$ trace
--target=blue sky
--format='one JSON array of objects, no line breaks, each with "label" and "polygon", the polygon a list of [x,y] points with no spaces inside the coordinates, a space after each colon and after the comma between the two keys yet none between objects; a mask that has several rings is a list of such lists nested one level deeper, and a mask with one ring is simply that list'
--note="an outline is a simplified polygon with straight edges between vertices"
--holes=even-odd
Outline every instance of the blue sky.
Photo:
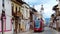
[{"label": "blue sky", "polygon": [[43,13],[44,12],[43,16],[45,17],[43,18],[50,18],[50,16],[53,12],[54,14],[54,11],[52,9],[53,6],[59,3],[55,0],[23,0],[26,2],[32,7],[34,5],[35,5],[35,9],[39,12],[41,7],[41,4],[43,4],[44,9]]}]

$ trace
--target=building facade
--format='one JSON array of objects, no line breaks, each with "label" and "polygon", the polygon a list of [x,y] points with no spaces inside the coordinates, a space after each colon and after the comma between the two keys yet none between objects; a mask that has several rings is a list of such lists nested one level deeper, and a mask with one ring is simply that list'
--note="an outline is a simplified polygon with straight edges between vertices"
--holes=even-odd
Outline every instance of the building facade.
[{"label": "building facade", "polygon": [[[5,17],[3,18],[4,19],[3,22],[0,20],[0,32],[2,32],[2,23],[3,23],[3,32],[4,34],[12,34],[12,22],[11,22],[11,19],[12,19],[12,12],[11,12],[11,1],[8,0],[0,0],[0,19],[3,11],[5,12]],[[4,4],[4,5],[3,5]],[[3,7],[4,6],[4,7]]]},{"label": "building facade", "polygon": [[27,26],[28,28],[27,24],[28,24],[30,20],[29,19],[30,15],[30,11],[29,10],[30,6],[26,3],[24,1],[24,4],[22,4],[21,12],[23,16],[21,22],[21,27],[22,31],[27,31]]},{"label": "building facade", "polygon": [[11,0],[12,10],[13,22],[13,27],[14,27],[13,31],[17,33],[18,32],[20,32],[21,28],[20,27],[20,23],[22,18],[21,7],[22,3],[23,5],[23,1],[21,0]]},{"label": "building facade", "polygon": [[36,14],[37,16],[37,11],[33,8],[31,6],[30,11],[30,30],[33,30],[34,28],[34,19],[35,21],[37,17]]}]

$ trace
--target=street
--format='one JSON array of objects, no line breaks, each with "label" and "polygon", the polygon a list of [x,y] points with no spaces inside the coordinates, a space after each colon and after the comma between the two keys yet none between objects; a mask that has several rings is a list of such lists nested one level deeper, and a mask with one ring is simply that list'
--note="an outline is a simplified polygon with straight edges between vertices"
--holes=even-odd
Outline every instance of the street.
[{"label": "street", "polygon": [[45,27],[45,28],[44,32],[37,32],[29,31],[31,32],[27,31],[29,32],[18,33],[21,34],[60,34],[58,32],[48,27]]},{"label": "street", "polygon": [[[0,0],[0,34],[59,34],[60,32],[57,32],[60,31],[60,0]],[[42,32],[34,32],[34,31],[42,31]],[[50,27],[50,26],[52,26]],[[53,27],[51,28],[51,27]],[[57,29],[55,30],[55,29]],[[53,29],[54,28],[54,29]]]}]

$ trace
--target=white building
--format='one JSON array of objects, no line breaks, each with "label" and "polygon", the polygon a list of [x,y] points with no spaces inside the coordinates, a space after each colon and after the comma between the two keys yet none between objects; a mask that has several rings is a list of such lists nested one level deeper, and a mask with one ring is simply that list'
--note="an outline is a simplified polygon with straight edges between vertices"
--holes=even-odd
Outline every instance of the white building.
[{"label": "white building", "polygon": [[30,15],[28,14],[30,14],[29,10],[29,6],[26,4],[24,4],[23,3],[22,8],[23,19],[29,19]]},{"label": "white building", "polygon": [[57,9],[58,7],[60,12],[60,0],[56,0],[58,1],[58,6]]},{"label": "white building", "polygon": [[21,26],[22,30],[27,31],[27,26],[28,28],[27,24],[28,24],[30,20],[29,21],[30,13],[29,8],[30,6],[24,2],[23,6],[22,4],[21,12],[23,15],[23,19],[21,20],[25,22],[22,23],[21,21]]},{"label": "white building", "polygon": [[[11,22],[12,16],[11,12],[12,14],[11,9],[11,1],[9,0],[4,0],[5,10],[4,9],[6,16],[6,24],[4,21],[4,28],[5,26],[4,33],[5,34],[12,34],[12,23]],[[3,7],[2,5],[3,1],[1,0],[0,1],[0,19],[1,17],[1,15]],[[1,19],[0,21],[0,32],[2,32],[1,27],[2,29],[1,24]]]}]

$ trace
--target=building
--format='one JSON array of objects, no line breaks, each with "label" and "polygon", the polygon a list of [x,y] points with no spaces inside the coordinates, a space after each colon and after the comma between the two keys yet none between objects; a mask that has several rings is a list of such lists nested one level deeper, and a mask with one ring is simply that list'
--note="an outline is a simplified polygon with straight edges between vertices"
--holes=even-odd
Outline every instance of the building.
[{"label": "building", "polygon": [[[50,26],[54,28],[52,29],[57,29],[55,30],[60,31],[59,27],[60,29],[60,9],[58,4],[54,6],[53,9],[55,12],[53,15],[55,16],[53,18],[55,19],[52,19],[52,22],[53,26]],[[51,18],[52,18],[52,17],[51,16]],[[53,23],[54,23],[54,24],[53,25]]]},{"label": "building", "polygon": [[[0,20],[0,32],[3,32],[2,34],[4,33],[5,34],[12,34],[12,25],[11,21],[12,17],[11,6],[11,1],[7,0],[0,0],[0,19],[3,12],[5,12],[5,18],[2,19],[4,19],[3,22]],[[3,23],[3,27],[2,29],[2,25]],[[3,31],[2,30],[3,28]]]},{"label": "building", "polygon": [[60,12],[60,0],[56,0],[58,1],[58,6]]},{"label": "building", "polygon": [[20,24],[22,17],[21,8],[23,7],[21,7],[24,2],[21,0],[11,0],[12,10],[12,14],[14,21],[13,19],[14,23],[13,21],[14,26],[13,24],[14,30],[14,32],[17,32],[15,33],[20,32],[21,28],[20,29]]},{"label": "building", "polygon": [[27,26],[28,28],[27,24],[29,23],[30,19],[29,20],[30,14],[30,6],[26,3],[24,2],[22,5],[21,12],[23,16],[21,22],[21,27],[22,31],[27,31]]},{"label": "building", "polygon": [[37,10],[31,7],[30,8],[30,29],[33,30],[34,28],[34,20],[37,18],[36,13],[37,15]]},{"label": "building", "polygon": [[[5,17],[6,15],[5,21],[3,21],[4,23],[3,24],[4,30],[3,28],[4,32],[2,33],[7,34],[13,34],[13,32],[14,30],[17,34],[18,31],[20,31],[20,21],[22,17],[22,15],[20,11],[22,10],[20,9],[22,4],[23,4],[23,1],[21,0],[2,0],[4,1],[0,0],[0,6],[1,4],[0,9],[0,17],[3,11],[5,12]],[[1,24],[2,24],[0,19],[0,31],[1,33],[2,31],[2,25]],[[12,20],[13,20],[13,26],[12,24]],[[14,28],[13,27],[13,31],[12,30],[12,25]],[[1,20],[1,16],[0,18]],[[12,19],[12,18],[13,18],[13,19]]]}]

